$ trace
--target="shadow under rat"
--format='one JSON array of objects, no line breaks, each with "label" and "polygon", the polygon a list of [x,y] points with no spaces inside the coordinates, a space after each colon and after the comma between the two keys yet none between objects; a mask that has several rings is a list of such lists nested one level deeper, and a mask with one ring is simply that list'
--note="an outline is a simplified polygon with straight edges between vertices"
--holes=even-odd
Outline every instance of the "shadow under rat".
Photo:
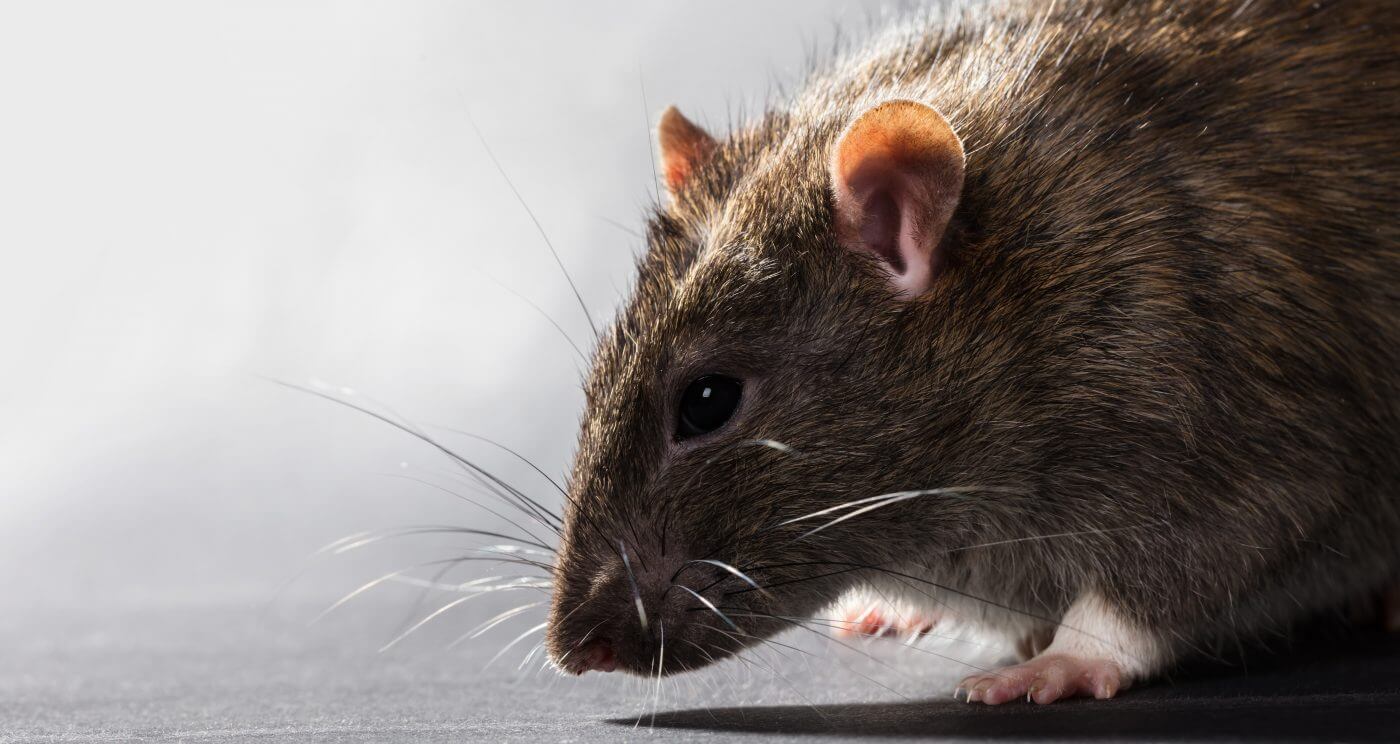
[{"label": "shadow under rat", "polygon": [[[910,737],[1025,739],[1091,739],[1311,741],[1394,741],[1400,729],[1400,635],[1379,633],[1339,634],[1325,630],[1286,649],[1249,649],[1241,661],[1199,663],[1181,670],[1170,680],[1130,690],[1114,701],[1074,700],[1042,706],[1013,703],[993,707],[963,704],[946,697],[906,702],[738,707],[658,711],[654,723],[657,728],[731,733],[831,735],[845,738]],[[609,719],[608,723],[631,726],[636,719]]]}]

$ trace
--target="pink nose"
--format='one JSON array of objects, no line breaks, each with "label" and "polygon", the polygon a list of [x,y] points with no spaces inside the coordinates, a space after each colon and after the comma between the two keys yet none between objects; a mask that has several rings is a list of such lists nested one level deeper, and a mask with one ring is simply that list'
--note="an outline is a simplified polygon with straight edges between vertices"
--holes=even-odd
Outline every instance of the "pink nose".
[{"label": "pink nose", "polygon": [[577,669],[579,674],[588,671],[613,672],[617,666],[616,655],[612,645],[609,641],[599,639],[590,641],[580,649],[581,666]]}]

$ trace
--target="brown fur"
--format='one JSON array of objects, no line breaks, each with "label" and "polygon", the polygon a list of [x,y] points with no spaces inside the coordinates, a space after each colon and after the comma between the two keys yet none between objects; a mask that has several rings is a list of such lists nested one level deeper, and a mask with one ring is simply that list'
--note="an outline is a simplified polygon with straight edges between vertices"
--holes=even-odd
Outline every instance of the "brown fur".
[{"label": "brown fur", "polygon": [[[1091,587],[1178,654],[1263,632],[1378,590],[1400,570],[1400,126],[1400,37],[1393,2],[1111,2],[1064,4],[1010,3],[911,25],[809,82],[794,99],[729,135],[652,219],[634,293],[597,351],[572,481],[547,646],[557,661],[587,637],[611,639],[623,668],[647,674],[665,624],[667,672],[698,666],[752,641],[709,630],[725,626],[686,593],[667,589],[672,579],[704,594],[757,637],[783,630],[785,621],[748,614],[808,615],[860,582],[881,581],[911,593],[979,597],[987,619],[1053,622],[1077,594]],[[948,261],[928,293],[904,302],[889,292],[872,258],[841,249],[833,233],[827,164],[835,138],[867,108],[895,97],[927,102],[946,116],[967,148],[965,188],[943,245]],[[731,423],[713,435],[677,442],[675,400],[690,380],[713,371],[744,379],[744,401]],[[946,486],[1000,489],[906,500],[795,541],[817,523],[777,524],[835,504],[888,492]],[[766,596],[710,565],[684,563],[701,557],[727,561],[771,588]],[[642,630],[619,553],[629,553],[651,623]],[[1084,530],[1118,531],[963,550],[982,543]],[[779,440],[796,454],[740,443]]]}]

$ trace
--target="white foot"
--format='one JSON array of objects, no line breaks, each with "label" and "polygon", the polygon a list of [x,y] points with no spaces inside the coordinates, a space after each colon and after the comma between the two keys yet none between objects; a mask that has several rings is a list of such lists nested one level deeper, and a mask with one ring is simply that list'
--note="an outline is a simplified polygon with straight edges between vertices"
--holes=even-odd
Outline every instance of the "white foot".
[{"label": "white foot", "polygon": [[1082,659],[1060,654],[1043,654],[1027,662],[984,674],[973,675],[963,680],[958,689],[965,693],[967,702],[982,702],[995,705],[1012,700],[1023,699],[1040,704],[1044,704],[1075,696],[1091,696],[1098,699],[1112,698],[1130,683],[1115,662],[1099,659]]},{"label": "white foot", "polygon": [[1123,616],[1095,593],[1087,593],[1073,603],[1057,628],[1048,647],[1028,661],[991,672],[966,677],[958,688],[968,702],[981,702],[993,705],[1020,699],[1042,704],[1077,696],[1086,696],[1102,699],[1112,698],[1135,682],[1158,672],[1168,659],[1163,647],[1153,635],[1124,620]]}]

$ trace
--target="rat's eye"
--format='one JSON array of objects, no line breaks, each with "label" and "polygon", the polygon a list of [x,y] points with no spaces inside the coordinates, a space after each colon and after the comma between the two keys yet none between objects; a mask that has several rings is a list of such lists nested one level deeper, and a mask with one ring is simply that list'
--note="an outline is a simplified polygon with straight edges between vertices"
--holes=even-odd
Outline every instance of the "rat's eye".
[{"label": "rat's eye", "polygon": [[678,435],[682,438],[697,436],[717,429],[729,419],[737,407],[743,387],[739,380],[719,375],[705,375],[693,381],[682,394],[679,406]]}]

